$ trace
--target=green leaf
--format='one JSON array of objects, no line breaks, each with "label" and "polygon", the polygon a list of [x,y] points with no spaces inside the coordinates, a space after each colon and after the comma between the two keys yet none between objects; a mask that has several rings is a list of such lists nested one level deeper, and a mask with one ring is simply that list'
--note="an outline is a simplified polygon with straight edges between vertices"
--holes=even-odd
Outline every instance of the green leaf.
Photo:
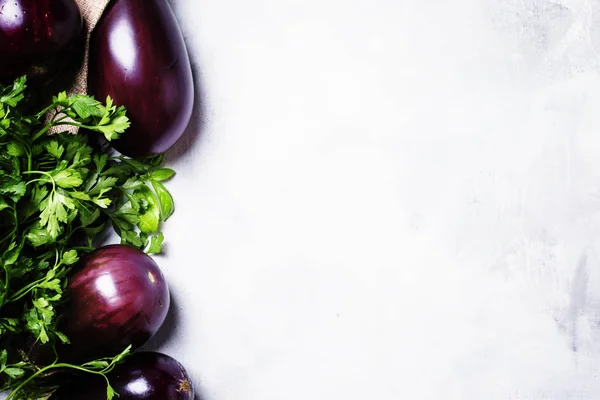
[{"label": "green leaf", "polygon": [[95,185],[93,187],[88,193],[91,196],[101,196],[107,193],[117,184],[118,178],[114,177],[108,177],[104,176],[99,178]]},{"label": "green leaf", "polygon": [[114,390],[111,385],[107,383],[107,400],[113,400],[116,395],[117,397],[117,393]]},{"label": "green leaf", "polygon": [[137,233],[131,230],[122,230],[120,233],[122,240],[122,244],[129,244],[134,247],[138,248],[142,248],[144,245],[144,243],[140,237]]},{"label": "green leaf", "polygon": [[60,145],[59,144],[56,140],[51,140],[45,147],[46,151],[51,155],[56,158],[59,159],[61,158],[64,152],[64,147]]},{"label": "green leaf", "polygon": [[101,173],[106,165],[108,160],[108,155],[106,154],[102,154],[100,155],[96,155],[93,160],[96,167],[97,173]]},{"label": "green leaf", "polygon": [[92,200],[95,204],[104,209],[110,206],[110,205],[112,201],[110,199],[106,198],[103,198],[99,199],[94,199]]},{"label": "green leaf", "polygon": [[39,298],[35,300],[34,303],[38,309],[44,309],[49,306],[49,303],[47,299],[45,298]]},{"label": "green leaf", "polygon": [[11,207],[1,196],[0,199],[0,211],[5,210],[3,209],[11,208]]},{"label": "green leaf", "polygon": [[23,247],[22,245],[18,245],[14,242],[12,242],[7,249],[3,257],[3,263],[5,267],[8,266],[13,265],[17,260]]},{"label": "green leaf", "polygon": [[134,171],[140,174],[147,172],[149,165],[146,163],[142,161],[134,159],[128,158],[123,158],[121,164],[124,166],[128,165],[134,169]]},{"label": "green leaf", "polygon": [[72,191],[70,192],[69,193],[70,197],[74,198],[75,199],[87,201],[91,200],[91,198],[89,195],[89,194],[77,191]]},{"label": "green leaf", "polygon": [[21,179],[21,177],[12,175],[4,174],[0,169],[0,195],[7,195],[16,201],[25,195],[26,191],[26,184]]},{"label": "green leaf", "polygon": [[4,318],[0,319],[0,334],[3,334],[9,332],[16,332],[18,327],[19,327],[19,320],[15,318]]},{"label": "green leaf", "polygon": [[93,227],[85,227],[84,231],[88,238],[88,241],[95,237],[103,231],[105,227],[105,226],[104,222],[103,224]]},{"label": "green leaf", "polygon": [[79,258],[77,254],[77,251],[72,249],[64,253],[63,254],[62,260],[64,264],[68,265],[72,265],[78,262]]},{"label": "green leaf", "polygon": [[57,192],[52,192],[45,200],[41,202],[39,208],[41,212],[40,217],[40,225],[45,228],[52,239],[56,239],[61,231],[61,223],[67,223],[69,216],[68,210],[74,210],[75,206],[72,200]]},{"label": "green leaf", "polygon": [[116,107],[113,102],[112,98],[109,96],[107,96],[103,110],[103,112],[102,117],[98,124],[100,125],[104,125],[110,122],[110,118],[111,114],[113,114],[116,109]]},{"label": "green leaf", "polygon": [[22,144],[21,144],[16,141],[11,141],[7,146],[6,151],[7,149],[7,154],[14,157],[19,157],[25,154],[25,152]]},{"label": "green leaf", "polygon": [[48,194],[48,189],[44,186],[37,186],[34,190],[32,196],[32,202],[35,204],[39,204],[45,199]]},{"label": "green leaf", "polygon": [[0,368],[3,369],[7,366],[6,365],[8,354],[6,349],[3,349],[1,353],[0,354]]},{"label": "green leaf", "polygon": [[125,190],[134,190],[139,188],[144,185],[144,182],[138,179],[140,178],[137,177],[132,177],[127,180],[121,187]]},{"label": "green leaf", "polygon": [[165,181],[170,179],[175,175],[175,171],[171,169],[165,168],[160,168],[155,170],[151,173],[150,177],[152,180],[160,182]]},{"label": "green leaf", "polygon": [[34,301],[35,308],[31,308],[24,316],[26,323],[27,329],[35,335],[43,344],[48,343],[49,339],[46,329],[47,322],[45,317],[38,314],[39,308]]},{"label": "green leaf", "polygon": [[109,366],[110,365],[108,361],[104,360],[95,360],[93,361],[87,362],[82,366],[89,369],[101,370]]},{"label": "green leaf", "polygon": [[[141,209],[140,204],[140,200],[137,196],[132,193],[128,192],[124,192],[125,197],[128,199],[130,207],[135,211],[133,212],[139,213]],[[144,186],[146,185],[141,185]]]},{"label": "green leaf", "polygon": [[63,188],[68,189],[81,186],[83,184],[83,180],[80,173],[78,171],[71,169],[67,169],[62,171],[61,171],[54,175],[53,178],[57,186]]},{"label": "green leaf", "polygon": [[94,210],[91,214],[89,210],[85,208],[81,208],[79,214],[82,228],[83,227],[87,227],[95,222],[100,218],[101,214],[101,213],[100,209],[94,209]]},{"label": "green leaf", "polygon": [[52,280],[44,282],[43,282],[38,286],[41,288],[52,290],[58,293],[62,293],[61,282],[62,281],[58,279],[54,279]]},{"label": "green leaf", "polygon": [[89,162],[94,151],[94,149],[89,145],[84,135],[73,135],[69,133],[62,133],[54,136],[66,146],[66,152],[63,156],[64,159],[68,161],[72,161],[72,166],[75,166],[83,160]]},{"label": "green leaf", "polygon": [[120,208],[118,212],[114,214],[114,217],[124,220],[130,224],[132,225],[136,225],[140,222],[140,218],[137,211],[133,209],[130,205],[124,205],[124,206]]},{"label": "green leaf", "polygon": [[69,344],[71,343],[68,337],[63,333],[59,331],[54,331],[54,332],[59,339],[63,344]]},{"label": "green leaf", "polygon": [[164,160],[164,154],[157,154],[159,155],[155,155],[145,158],[144,163],[148,166],[152,168],[157,168],[161,166],[163,164]]},{"label": "green leaf", "polygon": [[150,245],[147,251],[148,254],[159,254],[161,253],[163,248],[164,236],[162,232],[161,231],[158,235],[154,235],[150,237]]},{"label": "green leaf", "polygon": [[14,83],[11,89],[8,90],[0,96],[0,102],[12,107],[16,107],[19,102],[25,97],[23,93],[26,87],[26,77],[24,76],[17,79]]},{"label": "green leaf", "polygon": [[54,99],[54,103],[58,103],[63,106],[67,106],[68,105],[67,100],[67,95],[65,91],[61,91]]},{"label": "green leaf", "polygon": [[45,344],[49,342],[49,336],[48,336],[46,328],[44,326],[40,325],[40,327],[38,337],[42,344]]},{"label": "green leaf", "polygon": [[144,186],[134,192],[134,195],[140,200],[147,204],[146,211],[140,214],[140,221],[138,226],[143,233],[150,234],[157,232],[160,222],[160,215],[161,211],[155,196],[153,192],[146,186]]},{"label": "green leaf", "polygon": [[115,140],[116,139],[130,127],[130,120],[126,117],[124,109],[119,109],[113,117],[110,123],[106,123],[104,118],[99,125],[93,128],[93,129],[98,131],[104,134],[105,138],[109,141]]},{"label": "green leaf", "polygon": [[38,247],[50,243],[53,239],[49,232],[44,229],[37,229],[33,228],[27,233],[27,239],[34,247]]},{"label": "green leaf", "polygon": [[80,118],[85,119],[89,118],[90,116],[94,116],[101,117],[103,114],[102,106],[98,101],[88,96],[82,95],[73,95],[70,100],[72,102],[72,106],[75,111]]},{"label": "green leaf", "polygon": [[4,369],[3,368],[3,372],[9,376],[10,378],[15,379],[23,375],[25,372],[23,369],[14,367],[8,367]]},{"label": "green leaf", "polygon": [[119,354],[112,359],[112,364],[118,364],[122,362],[128,355],[130,355],[132,349],[132,345],[128,345],[128,347],[126,348]]},{"label": "green leaf", "polygon": [[161,213],[162,221],[166,221],[174,212],[174,204],[172,196],[162,183],[155,181],[151,181],[152,185],[158,197]]}]

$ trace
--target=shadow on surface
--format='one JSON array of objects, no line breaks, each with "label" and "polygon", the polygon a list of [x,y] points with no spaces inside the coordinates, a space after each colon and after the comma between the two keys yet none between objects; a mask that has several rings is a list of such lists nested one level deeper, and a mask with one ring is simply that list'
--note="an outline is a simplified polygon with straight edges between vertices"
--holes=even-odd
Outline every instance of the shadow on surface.
[{"label": "shadow on surface", "polygon": [[164,322],[161,327],[155,335],[143,346],[143,350],[147,350],[160,351],[160,348],[166,345],[172,340],[174,340],[176,333],[181,321],[180,310],[177,299],[171,291],[170,296],[170,304],[168,313]]},{"label": "shadow on surface", "polygon": [[[167,162],[176,161],[188,155],[194,148],[204,133],[206,109],[205,96],[203,88],[203,79],[201,71],[201,65],[188,40],[186,40],[186,32],[183,32],[191,64],[194,84],[194,103],[193,110],[190,122],[183,135],[173,147],[165,153],[165,158]],[[171,291],[171,299],[169,312],[165,321],[161,328],[153,338],[143,348],[156,350],[165,345],[175,338],[177,330],[181,322],[180,310],[176,296]],[[195,393],[194,400],[210,400],[203,391],[199,382],[196,380],[193,381]],[[168,0],[181,26],[181,13],[178,7],[178,0]],[[163,255],[167,255],[169,250],[167,242],[163,250]]]},{"label": "shadow on surface", "polygon": [[195,400],[209,400],[201,394],[200,393],[196,393],[194,399]]},{"label": "shadow on surface", "polygon": [[169,2],[180,24],[189,55],[192,70],[194,86],[194,102],[192,114],[190,122],[181,138],[175,144],[171,149],[167,151],[165,156],[167,161],[175,161],[187,155],[194,147],[196,143],[202,136],[205,125],[205,94],[203,88],[203,82],[201,70],[201,65],[188,40],[186,40],[186,32],[183,31],[180,14],[175,0]]},{"label": "shadow on surface", "polygon": [[199,65],[195,60],[195,56],[190,53],[194,82],[194,103],[192,115],[189,124],[181,138],[175,144],[171,149],[166,152],[166,161],[174,161],[188,154],[194,147],[196,143],[202,136],[204,128],[204,120],[205,110],[204,93],[202,89],[201,74],[199,71]]}]

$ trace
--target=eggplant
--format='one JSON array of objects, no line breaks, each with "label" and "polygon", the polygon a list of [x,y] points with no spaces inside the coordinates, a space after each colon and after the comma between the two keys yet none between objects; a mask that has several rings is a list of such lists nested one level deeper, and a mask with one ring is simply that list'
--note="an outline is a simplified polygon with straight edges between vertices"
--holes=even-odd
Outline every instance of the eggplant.
[{"label": "eggplant", "polygon": [[109,6],[91,35],[88,77],[88,93],[99,99],[104,99],[108,96],[112,97],[115,103],[126,107],[131,126],[118,140],[112,142],[113,147],[127,156],[136,157],[159,154],[169,150],[183,134],[190,121],[194,99],[194,86],[190,61],[184,40],[173,11],[166,0],[115,0]]},{"label": "eggplant", "polygon": [[84,257],[69,280],[67,288],[68,301],[61,327],[72,343],[60,349],[61,358],[70,362],[115,355],[130,345],[134,348],[141,346],[156,333],[164,321],[168,312],[170,301],[168,285],[160,269],[153,259],[142,251],[123,245],[110,245],[99,248]]},{"label": "eggplant", "polygon": [[57,76],[73,58],[73,50],[83,35],[83,19],[79,8],[74,0],[0,0],[0,82],[7,83],[22,75],[27,75],[32,82],[45,82]]},{"label": "eggplant", "polygon": [[[192,382],[185,368],[177,361],[171,357],[161,353],[151,352],[139,352],[127,357],[123,363],[116,366],[114,370],[109,373],[107,377],[112,387],[119,395],[118,400],[194,400],[194,390]],[[107,384],[103,378],[93,375],[82,375],[80,379],[61,386],[52,396],[49,400],[70,400],[74,399],[97,400],[107,400]]]}]

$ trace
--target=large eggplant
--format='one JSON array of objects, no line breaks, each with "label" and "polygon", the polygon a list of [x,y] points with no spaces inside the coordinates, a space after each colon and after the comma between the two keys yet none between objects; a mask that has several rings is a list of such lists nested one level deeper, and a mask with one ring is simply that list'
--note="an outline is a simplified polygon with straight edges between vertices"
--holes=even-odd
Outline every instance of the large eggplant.
[{"label": "large eggplant", "polygon": [[117,354],[130,344],[135,348],[141,346],[156,333],[164,321],[168,311],[170,302],[168,286],[162,273],[152,258],[141,251],[131,247],[122,245],[112,245],[99,248],[85,257],[69,280],[68,289],[69,302],[66,309],[63,330],[73,343],[61,349],[61,356],[70,361],[76,361]]},{"label": "large eggplant", "polygon": [[79,9],[74,0],[0,0],[0,82],[9,82],[20,75],[28,75],[32,81],[44,81],[49,80],[56,76],[73,57],[73,49],[82,37],[83,20]]},{"label": "large eggplant", "polygon": [[[118,400],[194,400],[194,389],[191,381],[185,369],[178,361],[164,354],[153,352],[140,352],[127,357],[124,363],[119,365],[109,373],[108,378],[112,387],[119,395]],[[94,375],[82,375],[81,379],[62,385],[58,391],[53,394],[50,400],[71,400],[75,399],[96,400],[107,400],[106,380]]]},{"label": "large eggplant", "polygon": [[105,99],[108,94],[113,98],[116,104],[125,105],[132,125],[113,146],[122,153],[134,157],[162,153],[169,149],[183,134],[191,118],[194,99],[193,77],[189,57],[183,37],[174,14],[167,0],[114,0],[108,8],[91,35],[88,83],[88,91],[98,99]]}]

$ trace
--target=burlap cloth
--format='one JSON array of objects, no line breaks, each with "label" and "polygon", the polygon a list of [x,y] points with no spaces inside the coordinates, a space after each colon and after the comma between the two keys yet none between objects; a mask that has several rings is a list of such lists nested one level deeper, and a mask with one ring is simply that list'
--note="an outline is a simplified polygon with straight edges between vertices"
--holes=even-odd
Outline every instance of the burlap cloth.
[{"label": "burlap cloth", "polygon": [[[91,32],[95,27],[107,6],[111,0],[75,0],[79,7],[84,20],[85,38],[85,49],[82,62],[77,67],[72,79],[66,89],[67,95],[78,94],[87,94],[87,81],[89,53],[89,43]],[[60,127],[53,127],[48,131],[50,134],[62,131],[67,131],[76,134],[79,130],[77,127],[64,125]],[[50,119],[50,113],[46,118]]]},{"label": "burlap cloth", "polygon": [[88,60],[89,56],[88,52],[90,35],[100,18],[104,10],[110,1],[111,0],[76,0],[76,2],[79,6],[84,20],[84,29],[86,29],[85,52],[83,62],[80,69],[77,71],[71,87],[66,91],[70,94],[87,94],[87,82]]}]

